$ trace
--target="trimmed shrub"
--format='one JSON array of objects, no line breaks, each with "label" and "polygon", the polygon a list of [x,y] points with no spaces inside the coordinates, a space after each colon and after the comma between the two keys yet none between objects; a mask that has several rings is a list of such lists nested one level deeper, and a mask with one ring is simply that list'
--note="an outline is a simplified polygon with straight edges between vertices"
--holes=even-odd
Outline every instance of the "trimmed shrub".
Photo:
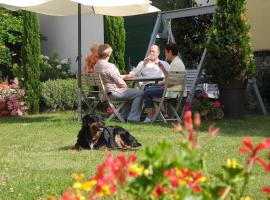
[{"label": "trimmed shrub", "polygon": [[241,85],[245,86],[247,78],[254,75],[255,71],[255,64],[254,62],[250,44],[250,26],[247,20],[247,0],[237,0],[233,1],[221,0],[217,0],[217,9],[214,17],[214,21],[209,33],[211,40],[208,46],[207,57],[205,65],[205,71],[211,81],[218,84],[220,88],[230,87],[237,82]]},{"label": "trimmed shrub", "polygon": [[112,46],[113,50],[112,54],[110,58],[110,62],[114,63],[119,69],[121,73],[125,73],[125,64],[124,59],[125,49],[125,45],[126,35],[124,25],[124,19],[123,17],[119,17],[105,16],[104,21],[105,39],[106,43],[110,44]]},{"label": "trimmed shrub", "polygon": [[40,38],[39,31],[40,33],[38,15],[35,13],[23,11],[23,22],[24,23],[23,30],[23,35],[22,58],[22,63],[21,72],[23,79],[22,86],[26,88],[27,92],[27,100],[30,107],[32,113],[39,113],[40,89],[40,79],[39,81],[40,75]]},{"label": "trimmed shrub", "polygon": [[66,109],[74,109],[77,105],[77,88],[76,79],[70,79],[62,80],[64,79],[59,79],[57,80],[49,80],[41,84],[41,94],[42,100],[47,108],[52,110],[59,109],[63,110]]}]

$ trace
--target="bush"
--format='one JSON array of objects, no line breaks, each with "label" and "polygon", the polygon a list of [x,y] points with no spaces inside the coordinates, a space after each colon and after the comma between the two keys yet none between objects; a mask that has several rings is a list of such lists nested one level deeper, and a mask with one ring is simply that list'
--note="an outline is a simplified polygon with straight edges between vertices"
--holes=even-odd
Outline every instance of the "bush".
[{"label": "bush", "polygon": [[42,100],[45,104],[48,109],[53,109],[51,110],[60,109],[74,109],[77,105],[77,89],[76,80],[74,79],[59,80],[61,79],[57,80],[49,80],[45,82],[42,83],[42,87],[41,96]]},{"label": "bush", "polygon": [[39,79],[40,77],[40,37],[39,32],[40,34],[39,20],[37,14],[35,13],[24,11],[23,14],[23,35],[22,58],[22,65],[20,75],[22,75],[18,77],[23,77],[22,86],[27,89],[27,94],[28,98],[27,100],[30,107],[32,113],[38,113],[39,109],[41,86]]},{"label": "bush", "polygon": [[247,20],[246,12],[247,0],[238,0],[232,1],[222,0],[218,0],[216,14],[215,12],[213,25],[210,30],[209,36],[211,40],[208,46],[207,57],[205,67],[205,72],[213,83],[218,83],[220,88],[231,86],[233,83],[237,83],[241,86],[245,86],[246,81],[248,77],[254,75],[255,69],[255,65],[250,45],[250,27]]},{"label": "bush", "polygon": [[57,53],[53,53],[51,57],[41,55],[41,59],[40,68],[41,72],[40,77],[40,81],[44,82],[45,81],[49,80],[62,79],[70,78],[72,76],[70,72],[69,73],[71,62],[70,58],[67,58],[60,60],[58,55]]},{"label": "bush", "polygon": [[125,73],[125,64],[124,60],[125,46],[125,42],[126,38],[124,26],[124,18],[122,17],[105,16],[104,20],[105,38],[106,43],[107,43],[111,45],[113,50],[112,54],[110,58],[110,62],[114,63],[119,69],[121,73]]},{"label": "bush", "polygon": [[13,84],[8,85],[7,83],[3,84],[5,85],[4,87],[0,87],[0,116],[3,115],[10,115],[14,116],[26,114],[28,110],[29,107],[28,106],[26,103],[27,98],[25,94],[25,89],[23,89],[19,88],[18,81],[17,79],[14,79],[12,83]]},{"label": "bush", "polygon": [[20,64],[21,60],[21,48],[22,44],[23,26],[22,11],[11,11],[4,8],[0,8],[0,77],[5,78],[9,77],[8,78],[9,80],[13,79],[14,75],[13,76],[12,68],[13,64]]}]

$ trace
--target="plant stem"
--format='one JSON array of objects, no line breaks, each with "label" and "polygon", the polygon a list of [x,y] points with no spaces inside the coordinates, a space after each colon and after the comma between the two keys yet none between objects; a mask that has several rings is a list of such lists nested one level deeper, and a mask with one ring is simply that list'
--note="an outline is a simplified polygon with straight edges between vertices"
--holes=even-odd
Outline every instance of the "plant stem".
[{"label": "plant stem", "polygon": [[228,186],[225,190],[223,194],[219,199],[220,200],[225,200],[226,198],[229,194],[231,190],[231,186]]},{"label": "plant stem", "polygon": [[240,193],[240,197],[243,196],[245,190],[248,183],[249,177],[250,176],[253,165],[252,163],[248,163],[246,166],[246,172],[244,182]]}]

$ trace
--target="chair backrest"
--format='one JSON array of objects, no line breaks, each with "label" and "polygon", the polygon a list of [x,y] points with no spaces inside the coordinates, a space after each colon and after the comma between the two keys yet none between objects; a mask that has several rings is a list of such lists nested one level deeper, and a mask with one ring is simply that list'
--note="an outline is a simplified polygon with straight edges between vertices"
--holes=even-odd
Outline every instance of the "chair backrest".
[{"label": "chair backrest", "polygon": [[162,97],[162,102],[167,94],[168,90],[166,89],[170,88],[171,84],[172,85],[176,86],[179,85],[183,87],[179,87],[179,92],[177,89],[172,91],[170,91],[170,93],[172,92],[177,94],[178,97],[182,98],[183,95],[185,90],[186,78],[186,74],[188,74],[184,71],[178,72],[180,71],[170,71],[167,78],[165,82],[165,86],[164,91]]},{"label": "chair backrest", "polygon": [[86,73],[88,74],[83,74],[81,79],[82,83],[82,95],[84,99],[91,97],[97,97],[98,94],[100,100],[103,101],[105,100],[103,99],[108,99],[104,97],[106,93],[105,92],[105,88],[102,81],[100,74],[96,73]]},{"label": "chair backrest", "polygon": [[178,72],[180,71],[170,71],[168,75],[167,80],[166,79],[167,84],[172,85],[180,85],[185,86],[186,82],[186,77],[187,73],[184,71]]}]

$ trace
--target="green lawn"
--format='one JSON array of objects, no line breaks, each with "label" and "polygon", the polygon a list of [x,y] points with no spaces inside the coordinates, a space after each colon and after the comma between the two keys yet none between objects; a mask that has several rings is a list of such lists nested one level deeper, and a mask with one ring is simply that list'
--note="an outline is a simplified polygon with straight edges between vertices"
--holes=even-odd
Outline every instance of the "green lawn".
[{"label": "green lawn", "polygon": [[[81,125],[76,121],[74,113],[70,112],[61,113],[45,114],[30,116],[0,118],[0,199],[6,200],[13,199],[43,199],[48,195],[60,195],[74,182],[70,176],[71,172],[83,172],[88,176],[93,175],[98,164],[103,158],[107,151],[89,151],[73,152],[66,150],[76,142],[76,136]],[[266,137],[270,137],[270,116],[266,117],[258,115],[251,115],[242,120],[232,120],[226,119],[216,122],[216,126],[221,128],[220,135],[210,141],[199,151],[208,153],[207,162],[207,166],[210,172],[217,172],[228,157],[234,157],[244,162],[244,155],[240,154],[237,150],[243,138],[248,135],[253,137],[255,141],[259,141]],[[129,130],[143,145],[152,145],[159,140],[168,140],[175,145],[179,140],[179,135],[174,134],[170,127],[160,124],[151,125],[137,124],[122,124],[120,125]],[[256,166],[254,171],[256,178],[249,183],[248,194],[255,200],[263,199],[263,195],[259,191],[262,186],[270,185],[270,176],[261,170],[260,166]],[[205,124],[202,130],[206,130],[209,124]]]}]

